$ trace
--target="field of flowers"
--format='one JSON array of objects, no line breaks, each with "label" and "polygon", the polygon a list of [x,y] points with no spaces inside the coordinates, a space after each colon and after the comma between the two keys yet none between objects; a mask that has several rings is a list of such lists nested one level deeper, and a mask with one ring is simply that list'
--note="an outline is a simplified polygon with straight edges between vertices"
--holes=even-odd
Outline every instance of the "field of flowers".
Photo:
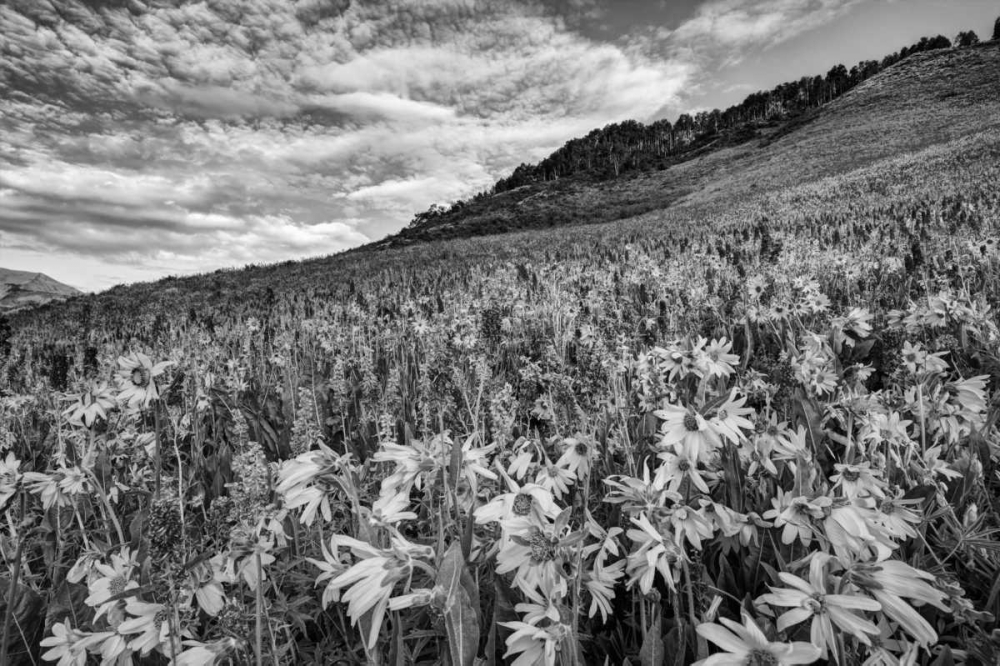
[{"label": "field of flowers", "polygon": [[136,285],[18,315],[0,346],[0,505],[3,511],[2,664],[634,664],[996,664],[1000,655],[1000,427],[1000,319],[991,304],[1000,302],[1000,138],[996,133],[742,204],[720,213],[462,241]]}]

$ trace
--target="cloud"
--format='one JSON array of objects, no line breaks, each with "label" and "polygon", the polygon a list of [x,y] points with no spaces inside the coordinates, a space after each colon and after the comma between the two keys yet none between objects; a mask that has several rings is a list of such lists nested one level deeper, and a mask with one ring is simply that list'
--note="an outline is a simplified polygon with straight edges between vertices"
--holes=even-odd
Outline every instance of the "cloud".
[{"label": "cloud", "polygon": [[615,10],[611,3],[586,0],[539,2],[516,0],[393,0],[356,4],[345,0],[207,0],[196,3],[167,3],[156,0],[13,0],[0,6],[5,39],[0,51],[0,243],[19,252],[100,259],[132,268],[72,280],[88,288],[105,287],[108,274],[155,277],[164,273],[333,252],[399,230],[418,211],[480,191],[522,162],[539,160],[567,140],[610,122],[682,111],[683,97],[703,66],[692,50],[739,48],[783,38],[843,9],[848,0],[768,1],[710,0],[675,30],[646,30],[598,40],[573,28]]},{"label": "cloud", "polygon": [[700,46],[703,56],[712,47],[730,50],[730,57],[739,57],[734,50],[751,46],[772,46],[829,22],[863,0],[710,0],[701,5],[694,16],[680,25],[670,36],[677,42],[690,48]]}]

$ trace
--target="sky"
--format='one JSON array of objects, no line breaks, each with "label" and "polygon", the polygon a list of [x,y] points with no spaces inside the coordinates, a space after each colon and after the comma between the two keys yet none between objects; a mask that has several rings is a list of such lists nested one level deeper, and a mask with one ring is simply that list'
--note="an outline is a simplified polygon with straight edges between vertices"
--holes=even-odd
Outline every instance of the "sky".
[{"label": "sky", "polygon": [[5,0],[0,6],[0,268],[37,271],[88,292],[161,277],[331,254],[393,234],[433,203],[445,204],[483,190],[522,162],[537,162],[569,139],[610,123],[632,118],[644,122],[737,103],[750,92],[892,52],[925,36],[971,29],[988,39],[999,8],[995,0],[384,0]]}]

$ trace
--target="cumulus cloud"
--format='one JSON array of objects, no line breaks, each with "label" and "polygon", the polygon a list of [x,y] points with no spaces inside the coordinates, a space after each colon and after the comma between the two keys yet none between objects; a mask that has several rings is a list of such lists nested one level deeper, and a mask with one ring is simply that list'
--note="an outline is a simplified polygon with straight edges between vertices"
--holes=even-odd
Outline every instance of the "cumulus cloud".
[{"label": "cumulus cloud", "polygon": [[675,30],[639,31],[600,41],[574,28],[614,10],[607,0],[524,1],[516,0],[393,0],[356,4],[345,0],[211,0],[177,3],[154,0],[11,0],[0,6],[4,38],[0,46],[0,246],[28,254],[92,258],[133,268],[79,277],[73,283],[89,288],[107,287],[113,275],[157,275],[332,252],[375,239],[400,228],[431,203],[451,201],[480,191],[521,162],[539,160],[568,139],[610,122],[682,110],[682,96],[701,66],[689,49],[739,47],[779,39],[838,13],[853,0],[709,0]]}]

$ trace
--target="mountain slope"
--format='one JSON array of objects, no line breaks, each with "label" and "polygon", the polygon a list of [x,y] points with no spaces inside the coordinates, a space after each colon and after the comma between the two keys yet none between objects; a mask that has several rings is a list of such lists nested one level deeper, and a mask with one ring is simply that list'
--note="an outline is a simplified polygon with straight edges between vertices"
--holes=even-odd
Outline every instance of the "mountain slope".
[{"label": "mountain slope", "polygon": [[708,146],[665,169],[628,175],[599,183],[587,178],[571,177],[530,184],[473,201],[459,209],[436,217],[377,243],[374,247],[392,247],[426,240],[484,235],[519,229],[544,228],[566,224],[610,221],[670,208],[702,207],[723,208],[733,201],[843,173],[1000,125],[1000,43],[993,42],[973,48],[937,50],[913,55],[875,75],[834,101],[789,121],[758,128],[756,139],[720,149]]},{"label": "mountain slope", "polygon": [[59,300],[63,300],[80,294],[79,290],[59,282],[41,273],[18,271],[0,268],[0,312],[10,312],[20,309]]}]

